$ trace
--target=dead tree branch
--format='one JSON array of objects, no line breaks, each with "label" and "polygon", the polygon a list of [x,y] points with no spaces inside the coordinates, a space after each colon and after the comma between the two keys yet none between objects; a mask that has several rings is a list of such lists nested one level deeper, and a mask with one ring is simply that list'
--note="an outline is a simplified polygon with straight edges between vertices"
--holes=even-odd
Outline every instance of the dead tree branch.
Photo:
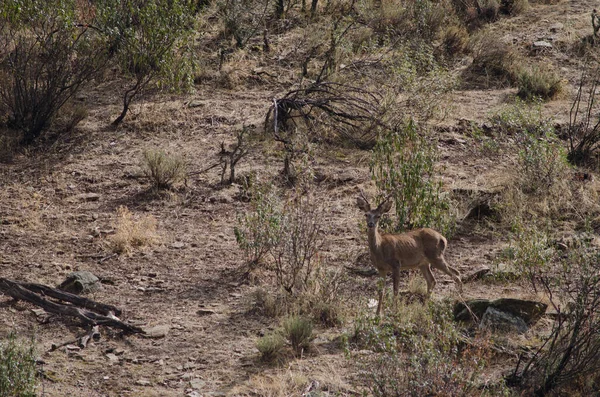
[{"label": "dead tree branch", "polygon": [[[42,308],[50,313],[69,316],[78,318],[86,324],[94,326],[99,325],[103,325],[120,329],[128,333],[145,333],[141,328],[127,324],[118,319],[115,314],[122,312],[114,306],[103,304],[65,292],[56,290],[42,285],[37,284],[21,283],[3,278],[0,278],[0,291],[14,299],[26,301]],[[64,304],[46,299],[46,295],[62,301],[72,303],[70,304]],[[99,314],[87,309],[96,310],[103,314]],[[82,308],[76,306],[82,306]]]}]

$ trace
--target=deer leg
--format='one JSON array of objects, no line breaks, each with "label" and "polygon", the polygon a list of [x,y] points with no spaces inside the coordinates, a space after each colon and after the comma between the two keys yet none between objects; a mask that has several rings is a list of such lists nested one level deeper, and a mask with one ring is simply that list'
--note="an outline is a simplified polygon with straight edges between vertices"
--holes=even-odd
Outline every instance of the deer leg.
[{"label": "deer leg", "polygon": [[396,309],[397,305],[397,298],[399,290],[400,272],[400,271],[399,267],[395,267],[392,272],[393,288],[393,301],[394,309]]},{"label": "deer leg", "polygon": [[433,267],[440,270],[450,276],[455,282],[458,287],[460,292],[462,292],[462,282],[460,276],[460,272],[454,268],[448,265],[443,256],[441,256],[430,261]]},{"label": "deer leg", "polygon": [[427,292],[428,296],[431,296],[433,288],[435,287],[436,283],[435,277],[431,271],[430,265],[431,264],[427,263],[420,267],[420,269],[426,281],[427,285]]},{"label": "deer leg", "polygon": [[378,282],[379,297],[377,309],[376,314],[376,316],[379,316],[382,308],[383,306],[384,294],[386,279],[386,273],[381,274],[383,273],[380,272],[380,278]]}]

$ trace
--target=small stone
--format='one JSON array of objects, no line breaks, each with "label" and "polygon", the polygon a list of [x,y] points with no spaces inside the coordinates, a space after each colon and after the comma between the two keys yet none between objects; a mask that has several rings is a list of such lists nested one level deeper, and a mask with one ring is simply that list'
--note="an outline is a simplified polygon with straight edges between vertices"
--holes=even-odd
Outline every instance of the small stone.
[{"label": "small stone", "polygon": [[553,24],[549,27],[550,32],[555,33],[559,31],[560,30],[564,29],[564,24],[559,22],[557,22]]},{"label": "small stone", "polygon": [[214,310],[206,309],[199,309],[197,312],[198,315],[201,316],[205,316],[215,314],[215,312]]},{"label": "small stone", "polygon": [[140,379],[136,381],[135,384],[141,386],[150,386],[151,384],[151,382],[149,380],[145,379]]},{"label": "small stone", "polygon": [[144,332],[145,330],[144,336],[148,338],[151,338],[156,339],[165,337],[168,333],[170,329],[170,326],[166,325],[158,325],[153,327],[145,329]]},{"label": "small stone", "polygon": [[119,357],[116,355],[112,353],[108,353],[107,355],[106,353],[106,358],[108,359],[109,363],[109,365],[113,365],[118,363],[119,361]]},{"label": "small stone", "polygon": [[75,195],[68,200],[74,202],[78,201],[87,202],[92,202],[99,201],[101,197],[101,195],[96,193],[81,193],[83,194]]},{"label": "small stone", "polygon": [[173,243],[172,242],[171,247],[177,249],[181,249],[185,247],[185,243],[178,241],[177,241]]},{"label": "small stone", "polygon": [[190,387],[193,389],[197,390],[201,389],[205,386],[206,382],[201,379],[197,378],[190,380]]},{"label": "small stone", "polygon": [[553,49],[552,44],[549,43],[549,42],[542,40],[538,41],[537,41],[532,44],[533,49],[539,50],[546,49]]},{"label": "small stone", "polygon": [[201,101],[197,100],[192,100],[187,104],[188,108],[192,108],[203,107],[205,106],[205,103]]}]

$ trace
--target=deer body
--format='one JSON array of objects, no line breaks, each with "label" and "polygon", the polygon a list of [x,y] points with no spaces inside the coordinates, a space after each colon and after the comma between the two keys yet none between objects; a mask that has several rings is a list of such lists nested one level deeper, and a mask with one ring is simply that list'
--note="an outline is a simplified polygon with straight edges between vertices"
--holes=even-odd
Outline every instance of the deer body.
[{"label": "deer body", "polygon": [[459,272],[447,264],[444,258],[444,254],[447,244],[446,238],[438,232],[429,228],[423,228],[400,234],[379,233],[378,228],[378,222],[381,215],[391,209],[391,201],[387,200],[382,203],[375,210],[371,210],[370,205],[364,197],[359,197],[357,203],[360,209],[364,211],[367,219],[369,248],[372,264],[377,269],[382,280],[379,287],[379,299],[377,312],[379,316],[383,303],[383,294],[385,286],[385,278],[388,273],[392,273],[394,298],[397,296],[400,276],[400,271],[419,268],[426,280],[428,296],[436,285],[436,280],[431,271],[431,267],[438,269],[451,276],[460,289],[462,285]]}]

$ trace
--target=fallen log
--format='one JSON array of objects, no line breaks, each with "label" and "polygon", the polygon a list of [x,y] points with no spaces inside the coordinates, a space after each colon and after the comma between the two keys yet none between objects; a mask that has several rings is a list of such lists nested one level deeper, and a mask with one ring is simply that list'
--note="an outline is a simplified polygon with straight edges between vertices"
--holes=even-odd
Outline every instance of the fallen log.
[{"label": "fallen log", "polygon": [[[145,333],[141,328],[124,323],[113,314],[122,312],[114,306],[101,304],[78,296],[37,284],[21,283],[3,278],[0,278],[0,291],[10,296],[15,299],[29,302],[44,309],[47,312],[61,315],[65,315],[78,318],[86,324],[94,326],[99,325],[103,325],[120,329],[128,333]],[[70,302],[71,304],[65,304],[59,303],[46,299],[44,295],[54,297],[57,299]],[[87,309],[94,309],[101,311],[104,314],[99,314]],[[87,308],[83,309],[73,305],[81,305]]]}]

